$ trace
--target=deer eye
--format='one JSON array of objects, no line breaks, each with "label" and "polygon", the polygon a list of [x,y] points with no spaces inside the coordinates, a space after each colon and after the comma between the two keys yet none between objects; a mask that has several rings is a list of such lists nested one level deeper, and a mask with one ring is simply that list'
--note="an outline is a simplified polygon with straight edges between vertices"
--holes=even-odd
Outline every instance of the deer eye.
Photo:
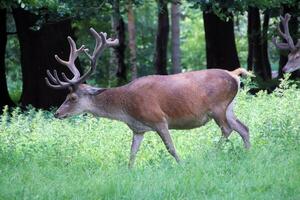
[{"label": "deer eye", "polygon": [[76,94],[75,96],[74,94],[70,96],[69,100],[72,102],[76,102],[78,98]]}]

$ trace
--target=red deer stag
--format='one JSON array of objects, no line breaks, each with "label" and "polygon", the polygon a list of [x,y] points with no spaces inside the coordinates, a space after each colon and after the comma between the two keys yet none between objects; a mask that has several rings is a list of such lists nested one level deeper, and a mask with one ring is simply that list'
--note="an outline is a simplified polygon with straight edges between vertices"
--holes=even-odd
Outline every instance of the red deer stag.
[{"label": "red deer stag", "polygon": [[[91,56],[83,45],[77,50],[75,43],[71,37],[67,37],[71,48],[68,61],[63,61],[55,54],[56,60],[60,63],[67,66],[74,75],[73,79],[69,79],[62,72],[62,77],[65,81],[60,80],[56,71],[52,74],[47,70],[50,81],[46,77],[46,83],[51,87],[57,89],[69,88],[70,92],[63,103],[55,113],[55,117],[62,119],[77,114],[85,112],[91,113],[96,116],[119,120],[125,122],[133,132],[129,167],[133,166],[137,152],[143,139],[145,131],[156,131],[161,138],[170,154],[179,162],[180,158],[177,154],[168,129],[190,129],[202,126],[212,118],[214,119],[220,128],[224,137],[227,139],[233,130],[237,131],[242,138],[246,149],[250,147],[248,128],[235,117],[233,110],[233,101],[239,89],[239,75],[250,75],[247,71],[241,68],[231,72],[219,69],[213,69],[183,73],[174,75],[156,75],[148,76],[137,79],[126,85],[114,88],[96,88],[82,83],[95,71],[97,60],[105,48],[118,45],[118,40],[107,39],[105,33],[97,33],[93,28],[89,29],[97,42],[94,51]],[[86,53],[91,62],[91,68],[82,77],[74,64],[75,60],[81,52]]]},{"label": "red deer stag", "polygon": [[296,45],[295,45],[289,31],[288,23],[291,17],[291,15],[287,13],[284,18],[282,17],[280,17],[284,32],[281,31],[280,26],[279,24],[278,29],[278,31],[281,36],[286,40],[286,43],[279,42],[279,44],[274,36],[272,39],[272,40],[274,44],[278,49],[285,50],[289,50],[290,52],[288,56],[288,60],[282,70],[285,72],[292,72],[300,68],[300,41],[299,39]]}]

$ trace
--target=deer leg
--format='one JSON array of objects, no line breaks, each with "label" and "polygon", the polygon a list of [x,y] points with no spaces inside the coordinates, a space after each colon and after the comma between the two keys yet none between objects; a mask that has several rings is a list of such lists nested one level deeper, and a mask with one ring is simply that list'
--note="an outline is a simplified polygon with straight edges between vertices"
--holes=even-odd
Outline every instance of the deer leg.
[{"label": "deer leg", "polygon": [[136,157],[136,155],[139,149],[141,143],[144,137],[144,133],[134,133],[133,135],[131,148],[129,164],[128,163],[129,168],[132,168],[134,164]]},{"label": "deer leg", "polygon": [[162,124],[160,124],[156,129],[156,130],[158,134],[161,138],[165,145],[168,151],[175,159],[178,164],[180,162],[180,160],[179,156],[178,156],[175,148],[171,137],[168,129],[168,125],[164,123]]},{"label": "deer leg", "polygon": [[221,140],[225,139],[226,141],[232,132],[233,131],[228,122],[226,116],[226,112],[222,110],[221,112],[221,110],[218,112],[214,112],[213,117],[213,118],[217,124],[220,128],[222,132],[222,136]]},{"label": "deer leg", "polygon": [[239,133],[239,134],[242,138],[244,143],[245,148],[250,148],[249,134],[249,130],[247,126],[242,123],[242,122],[237,119],[233,111],[233,103],[231,103],[228,107],[226,113],[226,117],[229,124],[232,129]]},{"label": "deer leg", "polygon": [[239,133],[239,134],[242,138],[244,143],[245,148],[250,148],[251,145],[249,139],[249,131],[248,127],[243,124],[242,122],[235,118],[236,119],[232,119],[228,120],[232,129]]}]

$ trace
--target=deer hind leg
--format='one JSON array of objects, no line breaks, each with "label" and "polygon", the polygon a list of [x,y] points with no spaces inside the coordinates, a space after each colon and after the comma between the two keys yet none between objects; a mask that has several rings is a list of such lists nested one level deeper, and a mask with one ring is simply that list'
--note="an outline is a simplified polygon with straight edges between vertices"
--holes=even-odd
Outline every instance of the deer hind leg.
[{"label": "deer hind leg", "polygon": [[222,136],[221,141],[225,139],[226,141],[232,132],[233,131],[227,120],[226,115],[226,111],[223,109],[216,109],[213,113],[212,117],[220,128],[222,132]]},{"label": "deer hind leg", "polygon": [[249,130],[247,126],[243,124],[240,120],[237,119],[233,111],[233,108],[234,102],[232,101],[227,108],[226,113],[226,117],[229,124],[232,129],[239,133],[239,134],[242,138],[244,143],[245,148],[250,148],[249,134]]},{"label": "deer hind leg", "polygon": [[175,159],[177,162],[178,164],[180,161],[180,159],[177,153],[171,137],[169,132],[167,123],[160,123],[158,126],[157,124],[155,129],[159,136],[160,136],[168,151]]}]

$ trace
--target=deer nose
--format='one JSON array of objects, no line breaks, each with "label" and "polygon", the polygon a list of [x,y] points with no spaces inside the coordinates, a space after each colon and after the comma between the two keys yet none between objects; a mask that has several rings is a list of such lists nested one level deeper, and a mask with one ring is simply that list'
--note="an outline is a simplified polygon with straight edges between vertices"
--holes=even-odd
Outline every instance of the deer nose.
[{"label": "deer nose", "polygon": [[57,118],[58,118],[59,114],[58,112],[55,112],[54,117]]}]

